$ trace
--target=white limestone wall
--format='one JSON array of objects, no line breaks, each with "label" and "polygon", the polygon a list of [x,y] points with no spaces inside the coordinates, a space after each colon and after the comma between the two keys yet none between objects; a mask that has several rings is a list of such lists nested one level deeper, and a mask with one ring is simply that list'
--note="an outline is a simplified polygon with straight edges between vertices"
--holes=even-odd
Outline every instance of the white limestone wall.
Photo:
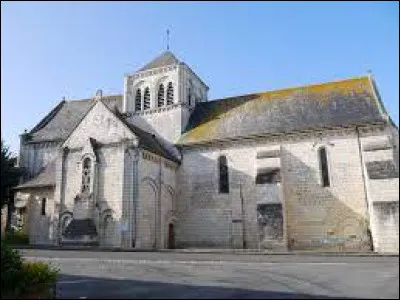
[{"label": "white limestone wall", "polygon": [[175,194],[175,174],[176,164],[142,149],[140,156],[138,167],[139,175],[139,191],[137,203],[137,218],[136,247],[142,249],[167,248],[168,224],[173,218],[173,205]]},{"label": "white limestone wall", "polygon": [[[117,247],[121,247],[122,215],[123,192],[124,174],[124,145],[119,145],[117,146],[112,146],[99,149],[98,154],[99,159],[98,166],[98,193],[97,200],[100,206],[100,224],[103,223],[106,216],[106,211],[110,211],[112,217],[114,232],[111,236],[113,240],[108,243]],[[105,229],[100,225],[100,238],[106,234],[101,231]]]},{"label": "white limestone wall", "polygon": [[[331,132],[329,136],[294,137],[290,140],[269,140],[236,144],[229,146],[194,148],[184,150],[182,164],[178,171],[177,194],[177,205],[180,217],[177,229],[177,243],[182,247],[198,246],[213,247],[230,247],[239,245],[243,228],[232,220],[241,218],[241,194],[244,200],[245,232],[246,241],[249,248],[259,247],[256,203],[261,200],[277,201],[279,195],[284,208],[285,239],[290,249],[322,248],[321,247],[339,250],[364,251],[368,245],[365,222],[367,214],[365,194],[358,143],[355,131],[349,132]],[[281,149],[280,158],[281,162],[282,182],[280,187],[256,186],[255,181],[257,165],[257,153],[277,148]],[[228,160],[230,189],[229,194],[218,194],[218,167],[217,160],[220,155],[226,155]],[[327,147],[331,186],[322,188],[321,183],[317,148],[323,145]]]},{"label": "white limestone wall", "polygon": [[[92,212],[97,227],[101,245],[107,236],[106,246],[121,247],[122,215],[122,211],[124,180],[124,168],[125,150],[128,144],[132,146],[137,146],[137,139],[133,134],[113,113],[109,111],[101,101],[98,101],[74,131],[64,143],[63,146],[69,148],[70,150],[65,159],[65,167],[64,172],[65,180],[64,199],[67,210],[72,211],[76,195],[80,193],[82,173],[81,163],[83,155],[94,152],[97,157],[95,177],[94,196],[94,201],[98,203],[98,207]],[[92,149],[88,138],[92,138],[96,140],[96,149]]]},{"label": "white limestone wall", "polygon": [[[109,213],[112,216],[115,230],[112,236],[112,245],[119,247],[121,243],[121,223],[122,211],[124,164],[124,150],[123,145],[107,146],[97,149],[96,174],[94,180],[96,180],[96,198],[93,200],[99,204],[98,208],[89,213],[95,220],[100,238],[100,243],[104,233],[103,223],[105,218]],[[66,156],[65,163],[65,170],[64,175],[67,180],[65,181],[64,210],[74,212],[74,198],[80,193],[82,176],[81,162],[82,152],[78,150],[73,150]]]},{"label": "white limestone wall", "polygon": [[85,147],[90,137],[94,138],[98,143],[103,144],[119,143],[131,139],[135,139],[135,137],[131,131],[99,100],[92,109],[88,113],[75,130],[71,134],[63,144],[63,147],[76,148]]},{"label": "white limestone wall", "polygon": [[[54,230],[54,212],[55,208],[54,203],[54,188],[36,188],[34,189],[27,189],[22,192],[30,194],[30,197],[27,206],[27,224],[29,239],[30,244],[37,245],[48,245],[52,244],[57,237],[57,233]],[[43,198],[46,198],[45,216],[41,214],[41,203]]]},{"label": "white limestone wall", "polygon": [[191,107],[195,105],[195,103],[204,102],[208,100],[208,88],[204,82],[197,76],[189,66],[185,65],[181,65],[181,75],[180,79],[182,88],[181,95],[182,99],[181,102],[189,104]]},{"label": "white limestone wall", "polygon": [[141,151],[138,167],[139,173],[139,191],[137,203],[137,234],[136,247],[143,249],[152,249],[156,248],[158,240],[157,237],[159,234],[157,214],[158,216],[159,190],[159,163],[160,165],[159,157],[151,154],[146,151]]},{"label": "white limestone wall", "polygon": [[74,199],[80,192],[82,180],[81,159],[83,153],[79,150],[71,150],[66,156],[64,162],[64,174],[65,178],[64,185],[64,195],[63,199],[64,203],[64,210],[68,211],[73,212],[74,206]]},{"label": "white limestone wall", "polygon": [[125,150],[124,159],[124,184],[123,188],[122,211],[122,220],[125,225],[121,232],[122,238],[122,247],[127,248],[131,248],[135,247],[136,241],[137,220],[136,219],[136,210],[138,199],[137,195],[138,195],[139,184],[138,183],[138,170],[139,150],[134,148],[129,147]]},{"label": "white limestone wall", "polygon": [[168,232],[169,224],[171,223],[175,225],[177,219],[175,207],[176,197],[176,171],[178,167],[176,163],[163,159],[162,169],[161,176],[162,180],[161,199],[161,227],[160,231],[161,237],[160,244],[160,248],[167,248],[171,246],[168,242]]},{"label": "white limestone wall", "polygon": [[[369,251],[369,242],[367,232],[368,227],[367,220],[367,205],[358,140],[356,131],[330,132],[324,136],[301,140],[288,142],[282,145],[283,151],[282,157],[284,196],[286,207],[288,245],[290,249],[322,249],[338,251]],[[327,152],[330,186],[323,188],[321,178],[320,163],[318,155],[318,150],[321,145],[325,147]]]},{"label": "white limestone wall", "polygon": [[57,150],[59,147],[59,143],[55,142],[44,142],[42,143],[21,143],[20,149],[19,160],[19,166],[23,167],[27,172],[28,177],[32,177],[39,173],[43,167],[56,158],[57,154]]},{"label": "white limestone wall", "polygon": [[170,107],[147,113],[136,115],[129,117],[129,122],[142,129],[150,133],[152,133],[172,144],[178,141],[181,135],[182,131],[186,125],[189,118],[187,111],[189,109],[180,105],[175,105]]},{"label": "white limestone wall", "polygon": [[[398,165],[398,140],[394,134],[387,127],[383,130],[378,130],[374,129],[364,130],[361,134],[361,142],[363,150],[364,168],[365,171],[367,192],[369,206],[370,224],[372,236],[374,243],[374,251],[378,252],[399,253],[399,188]],[[397,167],[397,177],[390,176],[390,178],[371,179],[368,174],[366,165],[371,162],[381,162],[384,161],[391,161]]]}]

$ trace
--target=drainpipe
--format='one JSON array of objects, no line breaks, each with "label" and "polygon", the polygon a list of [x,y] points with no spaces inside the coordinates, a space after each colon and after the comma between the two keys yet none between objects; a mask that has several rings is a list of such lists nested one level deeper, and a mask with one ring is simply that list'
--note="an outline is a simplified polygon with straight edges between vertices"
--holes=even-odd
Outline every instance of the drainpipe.
[{"label": "drainpipe", "polygon": [[[370,213],[368,197],[367,190],[367,184],[366,180],[364,162],[361,144],[360,139],[360,135],[359,128],[360,127],[356,126],[357,139],[359,151],[360,161],[362,172],[362,177],[364,185],[364,194],[367,210],[367,214],[369,221],[370,219]],[[368,236],[370,240],[371,246],[371,250],[374,251],[374,245],[372,236],[369,226],[370,228],[370,222],[368,222],[368,226],[367,230]]]}]

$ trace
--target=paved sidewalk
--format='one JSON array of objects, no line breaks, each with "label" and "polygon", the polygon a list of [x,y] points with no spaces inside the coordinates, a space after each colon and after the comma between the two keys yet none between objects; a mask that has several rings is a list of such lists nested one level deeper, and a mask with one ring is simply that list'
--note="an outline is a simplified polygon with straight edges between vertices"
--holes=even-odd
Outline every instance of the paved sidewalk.
[{"label": "paved sidewalk", "polygon": [[99,252],[148,252],[192,253],[222,254],[255,255],[302,255],[325,256],[366,256],[370,257],[379,256],[398,257],[399,253],[387,253],[365,252],[321,252],[314,250],[277,251],[252,249],[218,249],[198,248],[176,249],[134,249],[112,248],[105,248],[89,246],[67,246],[37,245],[15,245],[14,248],[19,249],[30,249],[61,250],[61,251],[70,250],[90,251]]}]

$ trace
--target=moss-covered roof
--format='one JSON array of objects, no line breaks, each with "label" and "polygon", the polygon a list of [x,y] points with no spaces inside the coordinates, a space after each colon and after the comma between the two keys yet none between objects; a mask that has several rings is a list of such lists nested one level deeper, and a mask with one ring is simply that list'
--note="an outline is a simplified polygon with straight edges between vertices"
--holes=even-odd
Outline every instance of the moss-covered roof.
[{"label": "moss-covered roof", "polygon": [[216,100],[197,104],[190,118],[184,133],[177,144],[185,145],[210,142],[211,141],[253,136],[325,128],[385,122],[384,120],[372,81],[368,75],[344,80],[252,94]]}]

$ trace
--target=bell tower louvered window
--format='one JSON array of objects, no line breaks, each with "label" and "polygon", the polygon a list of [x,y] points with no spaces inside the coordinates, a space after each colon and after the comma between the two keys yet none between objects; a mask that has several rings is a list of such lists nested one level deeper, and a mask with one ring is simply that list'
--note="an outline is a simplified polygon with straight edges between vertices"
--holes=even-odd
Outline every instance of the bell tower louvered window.
[{"label": "bell tower louvered window", "polygon": [[150,109],[150,92],[148,87],[146,87],[144,93],[144,110]]},{"label": "bell tower louvered window", "polygon": [[140,111],[141,109],[141,90],[139,89],[137,89],[135,99],[135,111]]},{"label": "bell tower louvered window", "polygon": [[170,82],[168,83],[167,94],[167,105],[170,105],[174,103],[174,94],[172,82]]},{"label": "bell tower louvered window", "polygon": [[160,107],[164,106],[165,102],[164,104],[165,98],[164,85],[162,84],[160,84],[158,92],[158,97],[157,97],[158,99],[157,106]]}]

